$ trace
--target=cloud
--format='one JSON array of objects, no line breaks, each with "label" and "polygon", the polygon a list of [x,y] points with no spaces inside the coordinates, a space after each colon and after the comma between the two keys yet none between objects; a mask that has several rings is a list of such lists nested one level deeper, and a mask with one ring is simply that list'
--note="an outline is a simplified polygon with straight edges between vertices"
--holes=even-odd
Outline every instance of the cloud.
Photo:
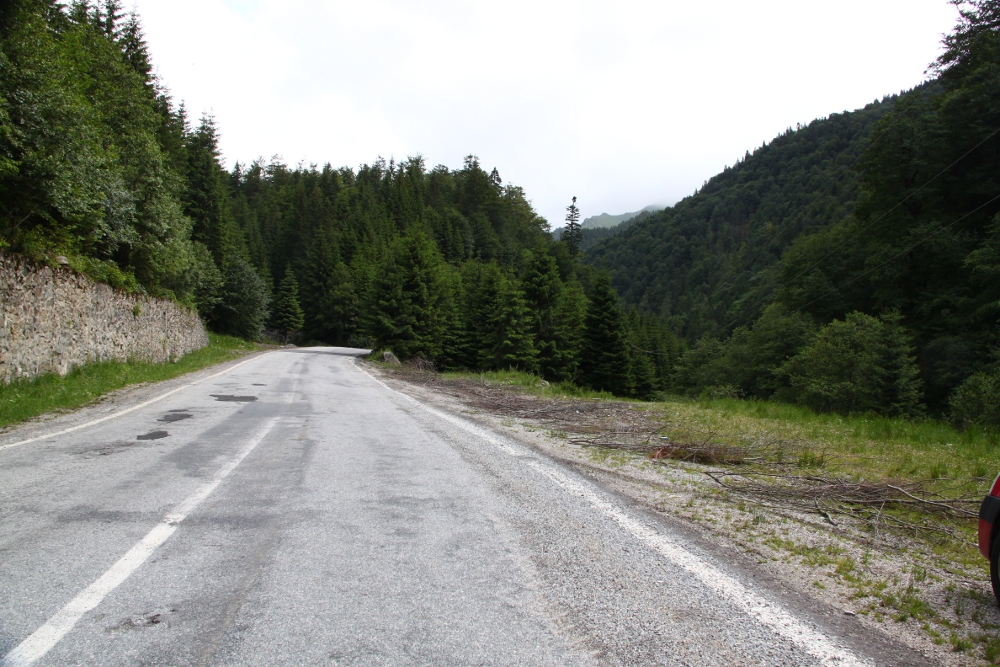
[{"label": "cloud", "polygon": [[280,154],[288,161],[353,166],[382,157],[423,154],[429,163],[460,166],[463,155],[477,153],[487,169],[496,166],[505,180],[522,186],[542,214],[558,225],[569,197],[578,196],[584,216],[635,210],[650,203],[669,203],[689,194],[707,178],[788,127],[866,103],[919,83],[956,17],[946,0],[843,0],[838,3],[805,3],[800,0],[719,0],[715,2],[458,2],[447,0],[282,0],[140,0],[136,3],[160,77],[193,115],[213,111],[222,133],[222,147],[229,163]]}]

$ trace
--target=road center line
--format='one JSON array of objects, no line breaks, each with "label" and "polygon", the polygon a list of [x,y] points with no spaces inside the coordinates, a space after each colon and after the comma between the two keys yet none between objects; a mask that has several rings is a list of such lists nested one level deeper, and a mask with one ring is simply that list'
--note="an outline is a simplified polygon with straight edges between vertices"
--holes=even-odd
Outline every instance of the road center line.
[{"label": "road center line", "polygon": [[871,663],[860,658],[847,649],[839,647],[830,638],[795,618],[779,604],[755,593],[732,576],[728,575],[644,523],[630,516],[600,495],[589,485],[573,480],[556,467],[520,448],[511,445],[484,429],[462,419],[430,407],[405,393],[393,389],[364,369],[357,366],[370,378],[389,391],[404,397],[427,412],[489,442],[511,456],[528,458],[527,464],[572,494],[583,498],[587,503],[669,561],[692,575],[708,588],[769,628],[778,635],[799,646],[825,666],[834,667],[868,667]]},{"label": "road center line", "polygon": [[275,416],[255,431],[245,446],[216,471],[212,478],[173,508],[160,522],[99,578],[70,601],[44,624],[23,641],[0,661],[0,667],[27,667],[42,657],[50,650],[71,630],[84,614],[93,609],[109,594],[145,562],[154,551],[168,539],[191,512],[215,490],[218,486],[265,437],[280,418]]},{"label": "road center line", "polygon": [[224,370],[173,389],[144,402],[109,415],[78,425],[54,432],[7,444],[0,445],[0,451],[30,443],[66,434],[98,424],[124,415],[140,409],[159,401],[182,390],[229,372],[253,360],[271,353],[267,352],[263,355],[258,355],[229,367]]}]

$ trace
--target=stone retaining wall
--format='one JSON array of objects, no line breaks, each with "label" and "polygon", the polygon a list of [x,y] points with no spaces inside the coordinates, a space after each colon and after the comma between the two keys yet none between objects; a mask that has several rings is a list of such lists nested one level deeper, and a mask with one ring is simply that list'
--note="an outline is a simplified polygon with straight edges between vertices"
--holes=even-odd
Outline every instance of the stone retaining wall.
[{"label": "stone retaining wall", "polygon": [[96,283],[71,270],[40,265],[15,255],[0,254],[0,383],[52,373],[66,374],[71,368],[93,361],[119,361],[138,360],[152,362],[171,361],[208,344],[208,336],[196,312],[168,300],[118,291],[106,285]]}]

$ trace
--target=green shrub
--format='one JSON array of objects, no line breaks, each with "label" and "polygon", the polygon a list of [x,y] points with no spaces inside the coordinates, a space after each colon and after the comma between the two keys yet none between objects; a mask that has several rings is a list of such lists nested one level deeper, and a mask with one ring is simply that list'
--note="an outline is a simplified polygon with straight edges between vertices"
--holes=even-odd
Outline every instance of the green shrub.
[{"label": "green shrub", "polygon": [[877,318],[858,312],[847,315],[843,321],[835,320],[821,329],[814,341],[778,369],[777,374],[788,381],[788,388],[778,392],[779,399],[800,403],[820,412],[854,413],[873,412],[891,415],[916,415],[922,412],[920,401],[921,384],[908,333],[902,325],[900,316],[894,312]]},{"label": "green shrub", "polygon": [[964,429],[974,425],[986,427],[1000,427],[1000,373],[976,373],[968,378],[952,392],[949,402],[952,421],[959,427]]},{"label": "green shrub", "polygon": [[211,312],[210,323],[216,331],[254,341],[260,340],[269,312],[270,295],[266,284],[250,263],[242,257],[233,256],[227,268],[225,281],[220,294],[220,302]]},{"label": "green shrub", "polygon": [[101,260],[85,256],[70,256],[69,261],[72,268],[99,283],[104,283],[127,292],[136,292],[140,289],[134,274],[124,271],[116,264],[109,260]]}]

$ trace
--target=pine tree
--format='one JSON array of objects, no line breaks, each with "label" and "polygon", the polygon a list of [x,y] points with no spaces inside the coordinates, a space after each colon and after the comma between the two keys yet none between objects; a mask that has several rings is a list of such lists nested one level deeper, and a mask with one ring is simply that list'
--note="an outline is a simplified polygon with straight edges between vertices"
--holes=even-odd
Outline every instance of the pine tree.
[{"label": "pine tree", "polygon": [[565,242],[574,256],[579,252],[580,243],[582,242],[582,228],[579,221],[580,215],[579,209],[576,205],[577,197],[573,196],[571,205],[567,207],[566,223],[562,234],[562,238]]},{"label": "pine tree", "polygon": [[620,396],[629,396],[632,392],[633,384],[630,372],[630,359],[624,315],[618,303],[618,297],[612,288],[609,275],[602,273],[597,278],[594,284],[586,317],[580,361],[580,372],[583,383],[596,390],[607,391]]},{"label": "pine tree", "polygon": [[304,314],[298,299],[298,283],[291,268],[288,267],[280,284],[273,315],[272,324],[283,335],[283,340],[286,344],[293,333],[300,330],[304,323]]},{"label": "pine tree", "polygon": [[532,318],[525,302],[523,293],[517,281],[503,276],[499,283],[487,323],[491,334],[487,342],[488,346],[485,350],[490,366],[499,370],[516,369],[531,373],[537,371],[537,353],[533,344],[531,329]]},{"label": "pine tree", "polygon": [[447,297],[448,284],[444,275],[441,258],[434,243],[420,231],[396,241],[373,282],[368,327],[377,348],[390,349],[402,359],[420,357],[435,362],[442,353],[445,324],[443,307]]},{"label": "pine tree", "polygon": [[583,337],[588,307],[588,300],[580,283],[574,280],[565,284],[558,304],[554,334],[557,355],[553,361],[554,379],[560,381],[573,381],[578,379]]}]

